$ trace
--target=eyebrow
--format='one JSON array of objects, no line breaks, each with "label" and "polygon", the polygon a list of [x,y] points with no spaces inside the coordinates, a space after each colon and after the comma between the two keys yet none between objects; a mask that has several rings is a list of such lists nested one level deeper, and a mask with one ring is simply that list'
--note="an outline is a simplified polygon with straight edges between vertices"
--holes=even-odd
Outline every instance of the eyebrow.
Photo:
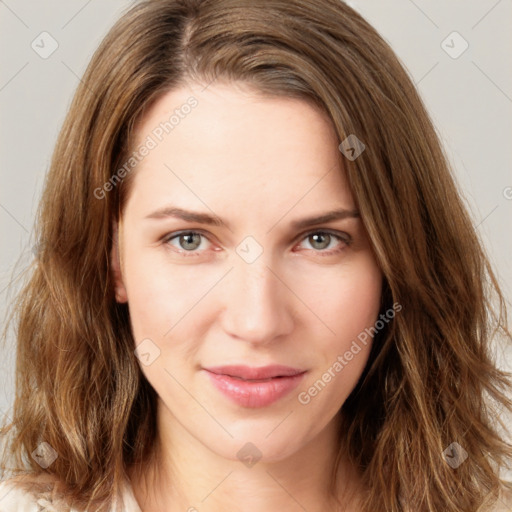
[{"label": "eyebrow", "polygon": [[[221,227],[225,227],[230,229],[230,224],[217,216],[205,213],[187,210],[180,208],[171,206],[167,206],[157,210],[146,216],[147,219],[163,219],[171,217],[190,222]],[[292,229],[300,229],[319,224],[350,218],[356,218],[360,216],[359,211],[342,208],[323,213],[310,217],[299,219],[291,222]]]}]

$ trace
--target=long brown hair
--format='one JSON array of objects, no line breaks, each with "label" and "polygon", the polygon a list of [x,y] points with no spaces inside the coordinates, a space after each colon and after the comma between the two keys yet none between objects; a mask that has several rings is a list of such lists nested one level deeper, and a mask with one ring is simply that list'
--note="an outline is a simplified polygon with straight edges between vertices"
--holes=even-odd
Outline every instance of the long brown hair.
[{"label": "long brown hair", "polygon": [[[260,94],[298,98],[318,105],[330,118],[341,142],[353,133],[367,146],[358,159],[342,158],[349,182],[384,276],[383,311],[398,303],[403,309],[375,338],[370,358],[358,384],[342,408],[339,453],[347,454],[365,484],[363,511],[482,511],[496,499],[501,485],[497,469],[509,462],[512,453],[491,410],[495,407],[512,410],[509,375],[499,370],[491,357],[490,343],[496,336],[510,343],[503,297],[451,175],[436,132],[413,83],[389,46],[359,14],[339,0],[149,0],[138,3],[117,22],[96,52],[77,91],[57,143],[37,219],[40,251],[16,306],[17,345],[16,390],[9,445],[19,467],[34,475],[46,473],[65,485],[68,502],[83,509],[89,502],[106,511],[131,465],[144,463],[155,445],[156,394],[141,373],[135,355],[127,307],[115,300],[109,257],[112,240],[112,222],[122,210],[133,172],[118,172],[131,155],[136,125],[149,106],[166,92],[190,80],[206,84],[218,79],[249,84]],[[441,452],[456,441],[470,456],[456,470],[446,463]],[[59,456],[44,470],[30,454],[44,440]]]}]

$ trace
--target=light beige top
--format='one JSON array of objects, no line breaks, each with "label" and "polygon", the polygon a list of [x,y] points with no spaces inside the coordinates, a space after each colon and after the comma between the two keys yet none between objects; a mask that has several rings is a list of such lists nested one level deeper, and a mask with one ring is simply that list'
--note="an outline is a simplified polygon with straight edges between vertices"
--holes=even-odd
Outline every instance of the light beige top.
[{"label": "light beige top", "polygon": [[[43,497],[39,498],[19,488],[9,481],[0,482],[0,512],[62,512],[64,511],[53,504]],[[122,497],[124,505],[123,512],[142,512],[135,498],[132,488],[129,483],[126,483]],[[505,492],[494,508],[493,512],[512,512],[512,492]],[[76,512],[76,509],[66,509],[66,512]]]},{"label": "light beige top", "polygon": [[[42,495],[39,498],[33,494],[21,489],[9,480],[0,483],[0,512],[63,512],[62,508],[57,506]],[[130,485],[127,482],[123,491],[122,498],[124,506],[122,512],[142,512],[136,500]],[[76,512],[75,509],[66,508],[66,512]]]}]

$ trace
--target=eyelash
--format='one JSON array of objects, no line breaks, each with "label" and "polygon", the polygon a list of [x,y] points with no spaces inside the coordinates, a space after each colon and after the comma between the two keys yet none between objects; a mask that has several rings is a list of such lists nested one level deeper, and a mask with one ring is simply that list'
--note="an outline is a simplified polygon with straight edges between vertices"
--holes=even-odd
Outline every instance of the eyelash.
[{"label": "eyelash", "polygon": [[[339,241],[344,243],[346,246],[350,246],[352,239],[348,234],[344,233],[318,229],[319,230],[310,231],[302,235],[301,242],[315,234],[319,234],[328,235],[335,238]],[[169,244],[173,240],[182,235],[191,234],[197,234],[207,239],[209,238],[202,231],[188,230],[171,233],[165,236],[162,240],[165,244]],[[344,250],[344,246],[339,249],[323,250],[307,249],[317,253],[321,256],[330,256],[338,253]],[[180,250],[173,248],[172,250],[185,257],[197,257],[202,252],[197,252],[197,250],[191,251]]]}]

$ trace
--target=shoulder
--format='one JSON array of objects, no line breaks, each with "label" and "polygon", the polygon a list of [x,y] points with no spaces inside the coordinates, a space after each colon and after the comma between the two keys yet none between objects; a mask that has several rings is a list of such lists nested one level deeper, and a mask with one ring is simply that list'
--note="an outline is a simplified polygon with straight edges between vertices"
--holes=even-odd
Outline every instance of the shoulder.
[{"label": "shoulder", "polygon": [[[74,509],[67,506],[55,496],[54,492],[56,485],[55,480],[43,475],[33,476],[20,475],[7,480],[0,481],[0,512],[74,512]],[[122,507],[125,512],[141,512],[130,483],[128,480],[124,482],[122,493]],[[114,505],[112,510],[116,510]]]},{"label": "shoulder", "polygon": [[55,484],[55,480],[44,475],[18,475],[0,483],[0,512],[38,512],[42,510],[46,512],[61,512],[62,507],[58,507],[53,503],[52,496]]},{"label": "shoulder", "polygon": [[498,500],[492,512],[508,512],[512,511],[512,482],[507,482],[500,488],[500,495]]},{"label": "shoulder", "polygon": [[49,512],[59,512],[46,497],[44,493],[37,493],[29,491],[26,480],[18,478],[13,478],[0,483],[0,508],[1,512],[38,512],[41,510],[45,510]]}]

